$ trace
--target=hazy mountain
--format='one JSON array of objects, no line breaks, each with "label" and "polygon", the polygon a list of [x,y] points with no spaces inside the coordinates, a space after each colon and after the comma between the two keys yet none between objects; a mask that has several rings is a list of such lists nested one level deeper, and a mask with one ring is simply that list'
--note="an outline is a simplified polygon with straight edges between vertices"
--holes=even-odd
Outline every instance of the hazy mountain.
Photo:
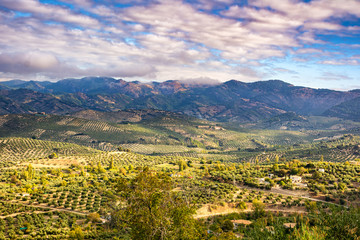
[{"label": "hazy mountain", "polygon": [[78,111],[84,109],[79,105],[77,105],[67,102],[66,103],[54,96],[47,94],[41,93],[27,89],[18,89],[16,90],[1,90],[0,93],[0,113],[4,114],[13,113],[32,113],[41,112],[57,114],[63,114],[71,112]]},{"label": "hazy mountain", "polygon": [[357,98],[353,99],[352,99],[348,101],[344,102],[329,109],[323,114],[325,116],[329,116],[336,117],[353,120],[358,121],[360,121],[360,97]]},{"label": "hazy mountain", "polygon": [[[0,113],[24,113],[38,111],[60,114],[73,112],[85,109],[89,109],[108,112],[126,109],[156,109],[183,113],[200,118],[219,121],[226,121],[249,122],[272,118],[272,117],[289,112],[307,116],[325,114],[331,116],[337,115],[334,107],[342,103],[347,104],[346,110],[358,106],[347,103],[360,96],[360,91],[356,90],[346,92],[323,89],[317,89],[295,86],[279,80],[275,80],[246,83],[234,80],[215,85],[189,84],[173,80],[164,82],[153,82],[149,83],[129,82],[119,79],[103,77],[87,77],[80,79],[65,79],[54,83],[44,82],[14,80],[0,83],[6,87],[15,90],[3,90]],[[357,115],[340,114],[339,117],[356,120],[360,120]],[[21,88],[36,90],[34,91],[26,90]],[[20,95],[18,91],[23,91]]]},{"label": "hazy mountain", "polygon": [[291,111],[305,115],[320,115],[328,109],[340,103],[354,98],[359,96],[360,92],[343,92],[325,89],[315,89],[304,87],[294,86],[285,82],[277,80],[263,81],[251,83],[243,83],[233,80],[216,87],[219,88],[223,88],[223,86],[227,86],[227,90],[226,94],[230,94],[230,96],[239,95],[265,104],[269,106],[287,111]]},{"label": "hazy mountain", "polygon": [[7,81],[1,82],[1,85],[7,86],[10,89],[17,89],[21,88],[35,90],[35,91],[39,91],[46,90],[46,86],[47,87],[54,83],[47,81],[36,81],[30,80],[32,81],[16,80],[9,80],[11,81]]}]

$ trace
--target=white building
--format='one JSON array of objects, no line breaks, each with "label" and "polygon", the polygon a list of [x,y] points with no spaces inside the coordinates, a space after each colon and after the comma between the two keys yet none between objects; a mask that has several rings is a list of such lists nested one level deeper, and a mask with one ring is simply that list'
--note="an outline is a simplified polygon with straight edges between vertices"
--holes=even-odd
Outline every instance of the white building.
[{"label": "white building", "polygon": [[302,177],[298,176],[297,176],[293,175],[295,176],[290,176],[290,180],[291,179],[293,183],[298,183],[302,181]]}]

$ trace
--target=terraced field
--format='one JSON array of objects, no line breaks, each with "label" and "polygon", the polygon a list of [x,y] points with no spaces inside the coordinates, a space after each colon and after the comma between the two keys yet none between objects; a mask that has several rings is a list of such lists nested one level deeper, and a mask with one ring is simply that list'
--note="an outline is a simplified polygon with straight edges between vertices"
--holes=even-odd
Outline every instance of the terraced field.
[{"label": "terraced field", "polygon": [[171,152],[175,153],[192,151],[199,152],[196,148],[200,148],[204,150],[235,151],[247,149],[266,148],[280,148],[285,145],[290,146],[297,144],[311,144],[314,139],[319,139],[326,138],[338,135],[343,135],[338,131],[300,131],[251,130],[224,126],[206,121],[183,119],[167,117],[150,119],[134,123],[128,122],[122,124],[83,119],[67,116],[62,116],[48,115],[44,116],[30,115],[5,115],[0,117],[0,135],[4,137],[23,137],[62,142],[74,143],[92,147],[106,151],[115,151],[119,145],[123,145],[139,153],[152,154],[153,152],[165,154]]},{"label": "terraced field", "polygon": [[0,163],[3,167],[7,166],[7,167],[26,162],[32,161],[36,159],[49,159],[49,156],[54,153],[60,157],[68,157],[76,155],[83,155],[92,154],[97,152],[97,150],[87,147],[69,143],[60,142],[44,141],[26,138],[0,138],[0,155],[1,163]]}]

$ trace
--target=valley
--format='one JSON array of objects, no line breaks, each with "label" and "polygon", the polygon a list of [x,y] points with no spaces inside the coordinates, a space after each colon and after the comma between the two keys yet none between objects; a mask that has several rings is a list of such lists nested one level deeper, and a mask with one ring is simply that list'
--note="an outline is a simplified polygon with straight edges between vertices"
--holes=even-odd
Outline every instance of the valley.
[{"label": "valley", "polygon": [[[149,84],[112,79],[91,77],[82,79],[66,79],[55,83],[12,81],[1,83],[0,126],[0,239],[110,239],[161,239],[163,233],[171,239],[300,239],[303,234],[321,239],[332,239],[333,231],[340,232],[345,236],[360,236],[348,227],[351,220],[359,218],[360,194],[360,121],[356,116],[358,91],[345,92],[297,87],[278,80],[250,83],[244,83],[234,80],[218,85],[189,85],[176,81]],[[328,217],[339,214],[347,218],[342,220]]]},{"label": "valley", "polygon": [[[45,236],[51,239],[82,239],[130,239],[132,233],[127,226],[117,220],[132,217],[139,220],[153,215],[133,215],[128,211],[132,203],[125,207],[119,204],[132,198],[124,198],[129,190],[124,190],[136,181],[149,191],[159,192],[162,187],[171,191],[169,197],[187,199],[187,203],[179,202],[190,219],[188,223],[198,225],[197,229],[189,228],[199,239],[255,239],[254,231],[271,226],[281,229],[284,222],[306,227],[308,234],[318,234],[319,229],[309,226],[306,221],[317,221],[320,217],[325,218],[329,211],[336,214],[358,207],[360,203],[359,187],[360,159],[360,140],[358,122],[323,117],[307,118],[304,123],[299,119],[279,118],[271,121],[292,127],[301,125],[302,131],[290,130],[258,129],[265,122],[258,122],[259,126],[246,127],[239,124],[212,122],[176,113],[150,109],[144,110],[128,110],[112,112],[82,111],[69,115],[31,114],[9,114],[0,116],[0,156],[1,160],[0,183],[0,239],[41,239]],[[153,181],[158,182],[162,179],[170,185],[148,185]],[[170,213],[165,211],[156,213],[153,218]],[[345,227],[344,223],[336,222],[333,227]],[[359,216],[351,211],[349,218]],[[148,179],[149,183],[142,183],[141,178]],[[141,207],[142,214],[150,214]],[[289,237],[296,233],[288,230]],[[325,237],[329,229],[322,230]],[[248,223],[238,225],[239,220]],[[266,231],[262,234],[273,234]]]},{"label": "valley", "polygon": [[0,0],[0,240],[297,240],[360,240],[360,0],[236,0]]}]

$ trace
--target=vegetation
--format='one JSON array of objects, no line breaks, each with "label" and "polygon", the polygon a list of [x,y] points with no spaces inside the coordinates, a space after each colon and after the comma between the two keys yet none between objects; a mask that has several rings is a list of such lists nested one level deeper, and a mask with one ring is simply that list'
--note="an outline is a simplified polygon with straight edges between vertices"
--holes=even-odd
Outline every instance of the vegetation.
[{"label": "vegetation", "polygon": [[[228,126],[222,130],[211,129],[215,124],[201,128],[199,122],[186,123],[182,118],[172,125],[165,120],[125,124],[117,124],[85,120],[72,117],[50,116],[44,117],[24,116],[28,126],[6,134],[13,136],[0,138],[0,239],[210,239],[358,239],[360,235],[359,229],[360,177],[360,137],[355,132],[340,134],[332,137],[321,131],[314,133],[236,129]],[[67,138],[66,131],[82,133],[77,137],[82,140],[85,133],[97,142],[74,141],[83,145],[73,143],[74,138]],[[139,142],[118,144],[130,134],[143,137]],[[36,122],[28,121],[30,117]]]}]

